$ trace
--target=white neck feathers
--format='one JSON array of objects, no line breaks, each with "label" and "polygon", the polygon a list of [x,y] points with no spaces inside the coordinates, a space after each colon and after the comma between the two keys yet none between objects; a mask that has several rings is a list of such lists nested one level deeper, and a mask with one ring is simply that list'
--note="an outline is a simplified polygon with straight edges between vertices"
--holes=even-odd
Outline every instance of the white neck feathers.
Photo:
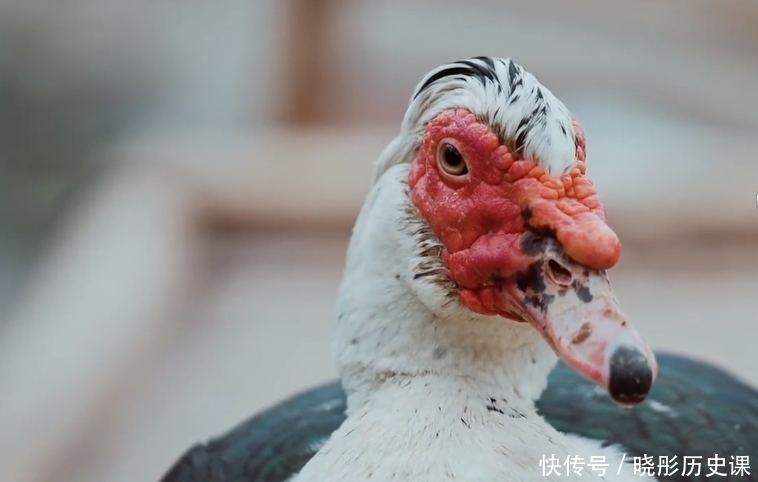
[{"label": "white neck feathers", "polygon": [[367,401],[392,380],[432,376],[450,383],[460,380],[467,387],[479,387],[490,391],[492,396],[501,395],[531,402],[539,397],[546,384],[546,378],[557,358],[534,329],[527,325],[500,318],[475,315],[447,296],[441,287],[423,278],[414,279],[416,243],[413,226],[407,223],[409,201],[406,181],[409,164],[392,166],[376,183],[358,219],[348,251],[345,271],[337,302],[337,327],[334,345],[336,362],[348,396],[348,414]]}]

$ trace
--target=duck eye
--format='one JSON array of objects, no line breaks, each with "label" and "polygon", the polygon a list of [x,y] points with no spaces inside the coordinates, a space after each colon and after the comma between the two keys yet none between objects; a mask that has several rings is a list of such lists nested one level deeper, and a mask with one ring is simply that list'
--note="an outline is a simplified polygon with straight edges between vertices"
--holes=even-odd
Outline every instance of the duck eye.
[{"label": "duck eye", "polygon": [[449,143],[441,143],[437,156],[439,165],[446,174],[453,176],[462,176],[468,173],[468,169],[463,156],[458,149]]}]

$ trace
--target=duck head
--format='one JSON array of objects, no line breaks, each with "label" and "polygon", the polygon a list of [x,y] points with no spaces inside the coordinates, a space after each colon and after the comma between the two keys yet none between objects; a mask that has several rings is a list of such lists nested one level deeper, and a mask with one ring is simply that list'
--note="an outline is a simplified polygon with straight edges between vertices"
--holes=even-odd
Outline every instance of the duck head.
[{"label": "duck head", "polygon": [[564,362],[608,392],[620,405],[631,406],[644,401],[658,372],[654,354],[621,310],[605,272],[618,262],[621,250],[619,240],[606,222],[604,207],[593,184],[586,174],[584,132],[565,106],[533,76],[509,59],[479,57],[438,67],[426,75],[415,90],[398,136],[379,158],[374,175],[375,188],[385,174],[402,165],[406,218],[411,223],[416,251],[410,271],[419,296],[432,310],[465,323],[475,318],[486,318],[492,323],[530,325]]}]

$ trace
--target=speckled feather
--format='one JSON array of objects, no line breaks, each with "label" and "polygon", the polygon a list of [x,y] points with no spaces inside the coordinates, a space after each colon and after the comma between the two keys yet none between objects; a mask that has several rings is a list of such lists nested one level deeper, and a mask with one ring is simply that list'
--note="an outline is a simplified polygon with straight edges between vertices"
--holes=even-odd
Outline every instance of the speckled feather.
[{"label": "speckled feather", "polygon": [[[758,456],[758,392],[725,372],[708,364],[672,354],[658,354],[661,373],[646,402],[631,410],[621,409],[592,384],[561,363],[551,373],[547,388],[537,403],[540,413],[555,427],[561,431],[624,447],[629,456],[678,456],[680,469],[682,456],[703,455],[702,469],[699,477],[678,475],[658,478],[662,481],[758,481],[758,470],[752,470],[750,476],[708,477],[706,459],[717,454],[728,461],[731,455],[750,455],[752,466]],[[337,381],[294,396],[243,423],[228,433],[203,445],[198,445],[189,450],[164,477],[161,482],[284,482],[303,467],[345,419],[345,394]]]}]

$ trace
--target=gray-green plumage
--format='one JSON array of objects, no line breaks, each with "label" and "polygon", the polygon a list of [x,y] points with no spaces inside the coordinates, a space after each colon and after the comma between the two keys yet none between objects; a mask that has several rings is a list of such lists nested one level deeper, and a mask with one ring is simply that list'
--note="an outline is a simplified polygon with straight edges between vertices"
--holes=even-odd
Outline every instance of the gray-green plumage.
[{"label": "gray-green plumage", "polygon": [[[751,465],[758,462],[758,392],[727,373],[710,365],[684,357],[668,354],[658,354],[659,376],[652,391],[644,403],[630,410],[620,408],[592,384],[562,363],[550,374],[547,388],[537,403],[537,408],[547,421],[561,431],[624,447],[629,457],[653,455],[657,464],[659,456],[677,456],[678,470],[674,476],[658,477],[662,481],[758,481],[758,476],[751,467],[749,475],[730,476],[730,456],[749,455]],[[225,435],[189,450],[163,478],[161,482],[283,482],[299,471],[344,420],[345,396],[339,382],[332,382],[294,396],[245,422]],[[702,456],[700,475],[682,476],[682,456]],[[705,477],[709,472],[707,459],[716,455],[726,458],[726,467],[719,470],[729,475]]]}]

